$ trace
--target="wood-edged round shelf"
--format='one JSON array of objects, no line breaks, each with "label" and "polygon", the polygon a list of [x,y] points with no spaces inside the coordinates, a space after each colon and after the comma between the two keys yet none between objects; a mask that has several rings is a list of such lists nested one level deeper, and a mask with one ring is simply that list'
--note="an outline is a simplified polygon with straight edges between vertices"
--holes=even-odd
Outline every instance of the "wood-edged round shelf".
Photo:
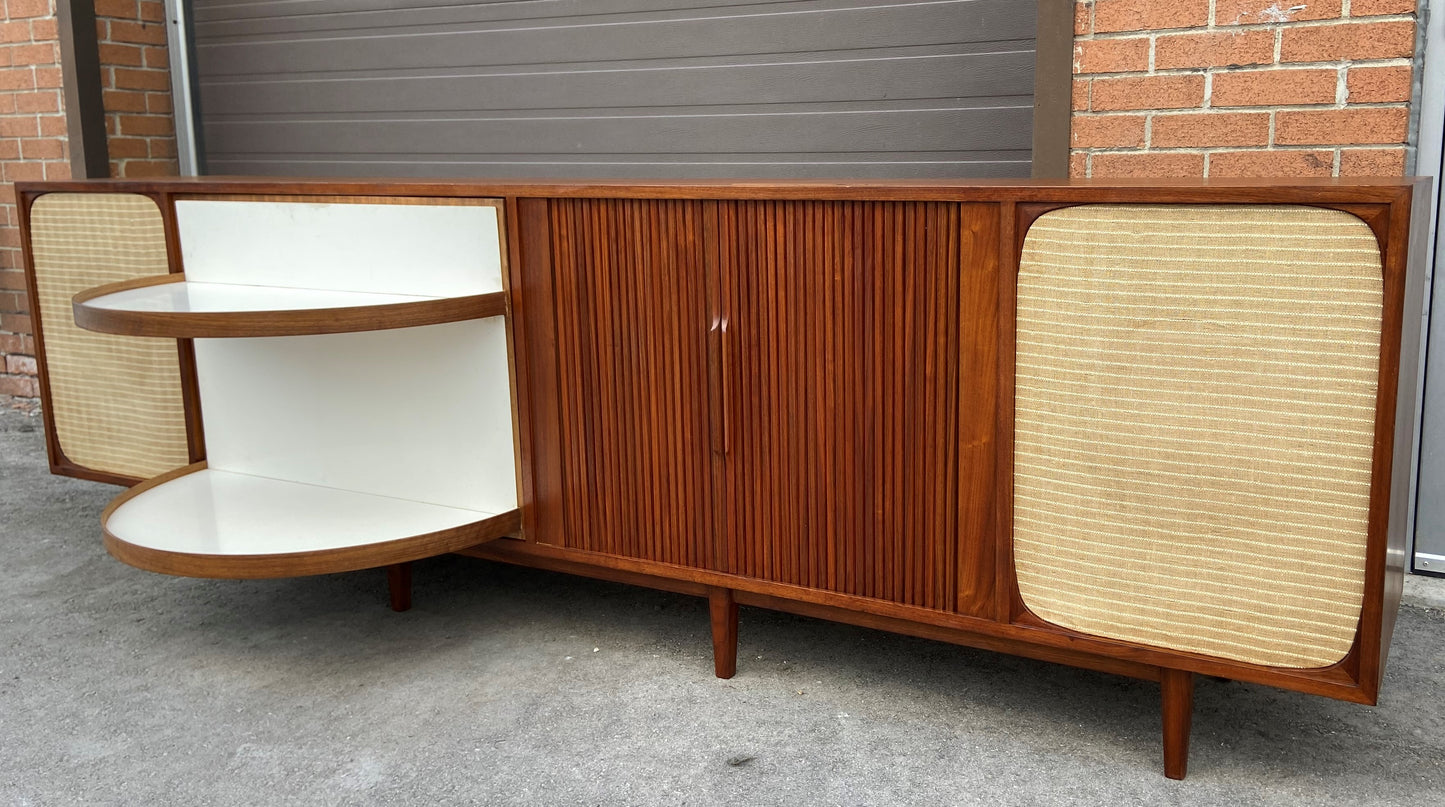
[{"label": "wood-edged round shelf", "polygon": [[440,555],[477,545],[516,532],[520,526],[519,510],[496,514],[216,470],[201,462],[158,476],[120,494],[101,514],[105,547],[117,559],[141,569],[180,576],[218,578],[267,578],[300,576],[374,568]]},{"label": "wood-edged round shelf", "polygon": [[361,292],[190,282],[178,273],[102,285],[76,294],[71,301],[76,325],[95,332],[132,336],[194,338],[289,336],[359,332],[430,325],[505,314],[505,295],[501,292],[453,297],[429,297]]}]

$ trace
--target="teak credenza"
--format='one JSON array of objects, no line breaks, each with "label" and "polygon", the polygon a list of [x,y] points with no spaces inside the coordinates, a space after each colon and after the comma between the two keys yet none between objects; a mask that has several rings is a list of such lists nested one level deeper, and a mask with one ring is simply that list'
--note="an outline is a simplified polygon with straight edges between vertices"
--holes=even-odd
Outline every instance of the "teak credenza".
[{"label": "teak credenza", "polygon": [[52,472],[132,486],[101,515],[107,550],[138,568],[190,576],[268,577],[388,567],[395,609],[409,602],[408,561],[449,551],[708,597],[717,676],[734,675],[738,604],[777,609],[1161,682],[1166,776],[1185,775],[1194,674],[1220,676],[1365,703],[1375,703],[1400,596],[1420,330],[1425,180],[1170,183],[526,182],[335,181],[210,178],[17,184]]}]

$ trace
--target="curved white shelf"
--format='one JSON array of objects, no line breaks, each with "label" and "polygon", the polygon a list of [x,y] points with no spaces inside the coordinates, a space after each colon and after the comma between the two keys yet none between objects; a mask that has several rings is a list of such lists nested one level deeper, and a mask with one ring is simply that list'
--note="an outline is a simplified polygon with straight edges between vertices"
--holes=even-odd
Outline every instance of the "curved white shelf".
[{"label": "curved white shelf", "polygon": [[72,308],[76,324],[88,330],[119,335],[185,338],[206,338],[309,335],[404,328],[500,315],[505,312],[505,296],[499,292],[452,297],[190,281],[182,275],[167,275],[94,287],[74,296]]},{"label": "curved white shelf", "polygon": [[391,564],[466,548],[515,530],[516,512],[496,514],[211,469],[200,464],[146,483],[119,496],[102,518],[108,550],[126,562],[156,571],[206,577],[265,577],[342,571]]},{"label": "curved white shelf", "polygon": [[121,290],[92,298],[84,302],[90,308],[141,313],[212,313],[305,310],[394,304],[441,299],[435,297],[361,292],[181,281]]}]

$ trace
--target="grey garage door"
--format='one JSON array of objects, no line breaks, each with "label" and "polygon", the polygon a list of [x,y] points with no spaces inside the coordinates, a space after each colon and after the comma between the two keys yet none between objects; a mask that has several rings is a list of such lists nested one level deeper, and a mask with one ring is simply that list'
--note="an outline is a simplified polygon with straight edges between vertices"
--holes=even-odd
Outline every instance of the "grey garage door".
[{"label": "grey garage door", "polygon": [[1030,175],[1038,4],[1032,0],[935,0],[931,1],[805,0],[742,3],[719,0],[299,0],[194,0],[193,41],[205,174],[533,177],[1013,177]]}]

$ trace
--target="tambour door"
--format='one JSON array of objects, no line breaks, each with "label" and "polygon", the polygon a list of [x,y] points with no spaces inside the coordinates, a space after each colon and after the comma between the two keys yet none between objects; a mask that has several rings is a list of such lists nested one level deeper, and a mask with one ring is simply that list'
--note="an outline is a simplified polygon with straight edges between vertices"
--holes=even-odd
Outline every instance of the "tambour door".
[{"label": "tambour door", "polygon": [[993,469],[997,214],[995,206],[945,203],[740,201],[719,203],[716,216],[717,312],[724,432],[719,451],[719,567],[741,575],[942,610],[981,613],[989,604],[994,557],[988,530]]},{"label": "tambour door", "polygon": [[706,347],[707,319],[702,202],[598,199],[524,199],[519,202],[520,271],[517,282],[518,354],[525,367],[524,439],[530,444],[531,501],[524,509],[526,535],[535,542],[700,568],[710,563],[711,505]]}]

